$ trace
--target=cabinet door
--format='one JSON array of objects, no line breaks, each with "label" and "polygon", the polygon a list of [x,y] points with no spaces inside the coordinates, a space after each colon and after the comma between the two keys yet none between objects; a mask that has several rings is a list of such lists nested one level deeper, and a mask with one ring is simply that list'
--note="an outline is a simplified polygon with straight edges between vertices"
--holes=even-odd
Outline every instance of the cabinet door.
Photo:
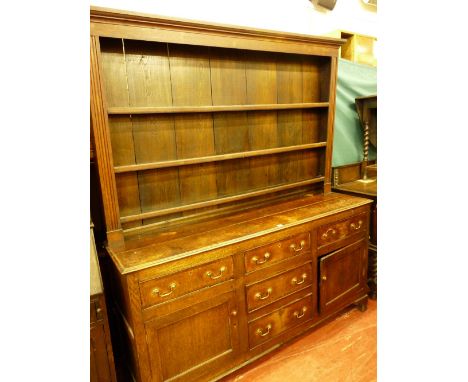
[{"label": "cabinet door", "polygon": [[360,241],[333,252],[320,258],[320,293],[319,297],[320,303],[320,311],[322,314],[331,312],[342,307],[348,303],[359,297],[360,292],[366,293],[367,253],[367,240]]},{"label": "cabinet door", "polygon": [[153,381],[183,381],[204,380],[219,373],[224,369],[228,369],[231,362],[238,353],[239,347],[238,318],[235,293],[231,292],[210,300],[201,302],[189,308],[149,321],[145,324]]}]

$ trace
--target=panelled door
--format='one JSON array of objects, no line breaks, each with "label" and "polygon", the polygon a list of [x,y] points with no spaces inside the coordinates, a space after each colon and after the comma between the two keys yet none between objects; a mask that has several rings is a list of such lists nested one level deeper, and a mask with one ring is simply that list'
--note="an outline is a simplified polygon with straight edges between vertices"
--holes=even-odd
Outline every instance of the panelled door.
[{"label": "panelled door", "polygon": [[337,309],[346,304],[351,303],[354,297],[364,288],[366,288],[367,260],[367,253],[368,247],[367,240],[365,239],[347,246],[322,257],[319,260],[319,276],[320,284],[319,305],[321,314]]},{"label": "panelled door", "polygon": [[230,292],[213,299],[201,302],[191,307],[149,321],[145,324],[153,381],[184,381],[203,380],[215,374],[219,370],[224,370],[239,352],[239,336],[237,307],[235,293]]}]

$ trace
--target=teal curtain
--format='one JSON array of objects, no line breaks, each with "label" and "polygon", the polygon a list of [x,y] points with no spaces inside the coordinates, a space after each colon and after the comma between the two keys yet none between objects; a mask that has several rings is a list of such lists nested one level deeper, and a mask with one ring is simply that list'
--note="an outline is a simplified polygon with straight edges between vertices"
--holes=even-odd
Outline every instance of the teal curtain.
[{"label": "teal curtain", "polygon": [[[377,68],[356,63],[343,59],[338,59],[338,66],[336,102],[332,164],[333,167],[359,162],[363,160],[363,141],[362,128],[357,113],[355,105],[355,97],[373,95],[377,94]],[[376,159],[376,150],[370,143],[369,150],[369,160]]]}]

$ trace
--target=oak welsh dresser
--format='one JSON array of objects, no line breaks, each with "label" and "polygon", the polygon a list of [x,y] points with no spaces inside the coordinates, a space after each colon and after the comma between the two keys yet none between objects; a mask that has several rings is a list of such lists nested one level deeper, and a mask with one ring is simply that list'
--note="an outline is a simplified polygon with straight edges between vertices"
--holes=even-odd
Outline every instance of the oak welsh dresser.
[{"label": "oak welsh dresser", "polygon": [[91,119],[107,235],[107,251],[112,261],[111,308],[119,327],[119,351],[124,351],[128,373],[135,381],[213,381],[275,349],[353,304],[365,311],[367,304],[367,255],[370,200],[331,192],[331,164],[337,59],[342,40],[190,21],[91,7]]}]

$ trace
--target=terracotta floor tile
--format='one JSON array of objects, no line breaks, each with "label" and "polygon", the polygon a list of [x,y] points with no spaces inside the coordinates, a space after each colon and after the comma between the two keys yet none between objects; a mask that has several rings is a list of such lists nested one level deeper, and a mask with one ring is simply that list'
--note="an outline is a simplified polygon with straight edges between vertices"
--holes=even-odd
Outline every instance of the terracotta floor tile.
[{"label": "terracotta floor tile", "polygon": [[290,381],[313,382],[376,382],[377,358],[376,344],[377,338],[377,301],[369,300],[367,311],[362,313],[356,309],[348,310],[339,316],[308,335],[301,338],[276,351],[270,355],[238,371],[223,379],[222,382],[286,382]]}]

